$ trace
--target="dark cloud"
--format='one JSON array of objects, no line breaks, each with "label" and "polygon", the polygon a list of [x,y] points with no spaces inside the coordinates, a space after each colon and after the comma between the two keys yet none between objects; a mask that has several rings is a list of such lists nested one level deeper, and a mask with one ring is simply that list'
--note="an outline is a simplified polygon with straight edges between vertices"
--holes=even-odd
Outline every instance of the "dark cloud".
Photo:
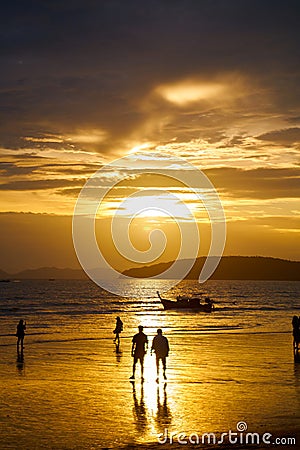
[{"label": "dark cloud", "polygon": [[92,174],[98,170],[99,170],[100,166],[95,164],[71,163],[60,164],[58,163],[44,163],[42,158],[42,161],[38,160],[40,163],[33,166],[26,165],[26,157],[24,160],[19,158],[17,162],[0,162],[0,172],[2,176],[8,178],[12,177],[16,178],[17,177],[22,178],[22,180],[17,180],[23,182],[27,180],[27,176],[34,174],[38,174],[42,179],[43,175],[46,179],[49,175],[49,173],[63,176],[78,175],[87,175]]},{"label": "dark cloud", "polygon": [[[15,196],[8,192],[8,199],[19,198],[19,204],[7,203],[8,207],[27,210],[72,211],[70,198],[78,195],[86,175],[98,169],[98,165],[80,164],[96,160],[94,155],[82,155],[82,150],[98,152],[103,155],[102,163],[115,153],[119,156],[134,146],[147,140],[157,144],[169,144],[170,151],[188,158],[195,158],[201,167],[201,152],[206,163],[251,167],[259,165],[294,162],[296,156],[288,153],[291,149],[274,148],[274,143],[286,146],[299,142],[300,112],[300,63],[299,0],[273,1],[249,0],[150,0],[146,2],[135,0],[11,0],[1,4],[0,27],[0,147],[14,151],[3,153],[0,191],[18,191]],[[71,219],[48,216],[30,216],[29,224],[25,215],[1,217],[1,261],[9,266],[68,265],[76,264],[70,231]],[[299,169],[263,169],[247,170],[222,167],[205,171],[218,190],[238,208],[245,208],[239,199],[249,198],[264,208],[262,200],[300,196]],[[258,218],[252,229],[245,213],[243,219],[231,228],[232,240],[228,248],[238,254],[272,254],[296,257],[299,251],[294,237],[296,233],[281,232],[300,225],[289,218]],[[226,82],[230,88],[227,103],[218,98],[215,103],[201,101],[181,106],[168,101],[154,92],[157,87],[189,78],[205,82]],[[103,131],[103,139],[85,139],[84,135],[93,134],[93,130]],[[58,203],[46,200],[52,193],[61,194]],[[271,237],[269,224],[280,229]],[[36,206],[27,191],[35,192]],[[292,206],[285,200],[287,215]],[[193,143],[199,139],[199,153]]]},{"label": "dark cloud", "polygon": [[300,142],[300,128],[296,127],[292,128],[289,128],[271,131],[257,136],[257,139],[274,142],[277,143],[285,145],[291,145]]},{"label": "dark cloud", "polygon": [[25,175],[32,174],[37,168],[37,166],[28,166],[20,167],[13,163],[7,163],[1,162],[0,165],[0,172],[2,176],[7,176],[9,177],[17,175]]},{"label": "dark cloud", "polygon": [[74,163],[76,164],[61,164],[63,165],[55,164],[47,164],[43,165],[43,169],[47,171],[52,171],[56,173],[60,173],[66,175],[85,175],[92,174],[101,168],[99,167],[101,166],[94,164],[82,164],[78,163],[78,164]]},{"label": "dark cloud", "polygon": [[26,153],[14,152],[16,153],[11,153],[7,154],[7,153],[0,154],[0,159],[5,160],[9,159],[10,160],[18,160],[22,161],[37,160],[42,160],[47,159],[40,155],[39,155],[35,152]]},{"label": "dark cloud", "polygon": [[231,197],[242,198],[264,199],[289,198],[298,198],[300,195],[300,168],[275,169],[261,168],[250,170],[246,170],[234,168],[220,168],[216,169],[210,169],[205,171],[219,193],[224,192]]},{"label": "dark cloud", "polygon": [[[121,145],[124,138],[130,135],[149,118],[149,111],[140,107],[140,102],[157,84],[169,82],[193,75],[209,79],[216,74],[231,72],[241,73],[253,79],[266,89],[271,89],[275,94],[273,108],[281,108],[285,111],[299,104],[299,61],[298,57],[299,39],[299,2],[294,0],[266,2],[257,1],[194,0],[166,2],[153,0],[148,2],[113,0],[106,1],[80,0],[59,2],[46,0],[25,2],[18,1],[6,2],[1,11],[1,61],[0,118],[1,144],[8,148],[21,148],[24,144],[20,138],[29,134],[35,135],[45,129],[45,123],[49,132],[71,132],[80,127],[96,127],[106,130],[112,139],[93,145],[98,151],[106,152]],[[207,127],[213,126],[213,122],[208,122]],[[83,149],[92,147],[82,144]]]},{"label": "dark cloud", "polygon": [[53,189],[61,187],[69,186],[71,183],[76,184],[82,184],[82,180],[76,181],[78,180],[73,180],[53,179],[49,180],[45,179],[46,180],[21,180],[11,181],[7,183],[0,184],[0,190],[5,191],[29,191],[46,190]]},{"label": "dark cloud", "polygon": [[[276,61],[275,54],[282,54],[282,49],[287,48],[290,56],[291,47],[296,50],[299,41],[298,24],[299,2],[291,0],[287,0],[283,6],[281,0],[273,1],[271,5],[267,2],[233,0],[229,2],[225,0],[210,1],[204,0],[200,2],[195,0],[164,2],[157,0],[146,2],[114,0],[100,1],[71,1],[57,2],[36,0],[29,2],[12,1],[2,9],[2,27],[3,51],[10,55],[18,55],[20,63],[23,56],[29,55],[48,56],[63,57],[67,64],[60,71],[66,71],[69,64],[76,64],[77,60],[85,61],[85,65],[79,68],[79,73],[91,68],[102,56],[106,56],[105,67],[115,67],[120,68],[138,58],[149,67],[157,61],[164,67],[171,63],[175,64],[175,57],[192,67],[190,57],[198,49],[199,59],[206,55],[206,60],[215,66],[217,57],[221,59],[222,66],[237,64],[237,56],[251,66],[250,56],[266,64],[265,58]],[[194,62],[199,66],[200,62],[197,58]],[[148,59],[156,55],[156,60]],[[177,72],[181,69],[176,64]],[[211,54],[212,49],[218,53]],[[225,55],[224,48],[228,51]]]},{"label": "dark cloud", "polygon": [[[298,198],[300,195],[300,168],[274,169],[266,169],[260,168],[251,170],[247,170],[235,168],[216,168],[203,170],[213,184],[219,194],[225,194],[226,198],[266,200],[282,198]],[[138,175],[131,179],[127,178],[121,183],[110,194],[110,198],[126,197],[140,189],[154,189],[158,187],[171,192],[175,195],[183,192],[183,185],[176,178],[180,179],[180,172],[174,170],[164,171],[170,178],[156,174],[146,175],[148,174]],[[68,186],[56,192],[62,195],[78,197],[81,187]],[[94,180],[90,188],[90,194],[92,199],[95,194],[94,187],[97,187],[97,196],[99,193],[99,186],[104,189],[107,184],[106,180],[100,178]],[[134,174],[134,169],[127,174]],[[189,192],[189,186],[184,191]],[[142,195],[148,195],[146,190]]]},{"label": "dark cloud", "polygon": [[60,195],[69,197],[73,198],[77,198],[80,193],[81,189],[81,187],[79,188],[71,188],[59,189],[55,192]]},{"label": "dark cloud", "polygon": [[299,230],[300,228],[300,217],[294,216],[269,216],[265,217],[258,217],[254,219],[249,219],[248,222],[254,224],[258,225],[267,226],[274,229],[281,230]]}]

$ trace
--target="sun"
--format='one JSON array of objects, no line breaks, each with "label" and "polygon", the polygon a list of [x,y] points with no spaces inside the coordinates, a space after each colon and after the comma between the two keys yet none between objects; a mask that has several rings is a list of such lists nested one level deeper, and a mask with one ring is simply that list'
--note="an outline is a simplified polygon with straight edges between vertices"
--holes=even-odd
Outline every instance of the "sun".
[{"label": "sun", "polygon": [[148,209],[142,210],[140,214],[139,213],[139,218],[144,218],[152,220],[163,218],[168,218],[169,216],[168,214],[161,209],[159,208],[150,208]]}]

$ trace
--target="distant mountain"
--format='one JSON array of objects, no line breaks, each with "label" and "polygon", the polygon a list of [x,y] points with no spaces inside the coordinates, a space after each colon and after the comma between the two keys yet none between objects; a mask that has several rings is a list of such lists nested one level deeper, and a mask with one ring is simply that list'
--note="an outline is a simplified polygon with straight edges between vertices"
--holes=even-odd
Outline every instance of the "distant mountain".
[{"label": "distant mountain", "polygon": [[35,269],[30,269],[22,271],[14,275],[14,278],[23,279],[82,279],[87,278],[84,272],[81,270],[66,268],[62,269],[54,267],[45,267],[41,268]]},{"label": "distant mountain", "polygon": [[[300,262],[267,257],[256,257],[224,256],[221,260],[211,279],[222,280],[273,280],[300,281]],[[14,274],[10,274],[0,269],[0,280],[15,279],[43,279],[47,280],[64,279],[89,279],[84,271],[80,269],[61,268],[51,267],[44,267],[42,268],[24,270]],[[173,264],[173,260],[169,262],[129,269],[123,272],[124,275],[137,278],[145,278],[154,276],[166,271]],[[185,279],[198,279],[206,257],[198,257]],[[106,279],[109,274],[106,270],[94,269],[92,272],[95,277],[101,279]],[[179,264],[178,278],[180,278],[180,269],[188,264],[188,260],[182,260]]]},{"label": "distant mountain", "polygon": [[20,272],[12,274],[8,274],[1,270],[0,271],[0,279],[51,279],[88,279],[84,271],[80,269],[72,269],[66,268],[62,269],[54,267],[42,267],[44,268],[32,269],[24,270]]},{"label": "distant mountain", "polygon": [[[8,273],[0,269],[0,280],[7,280],[36,279],[48,280],[65,279],[89,279],[83,269],[58,268],[54,267],[42,267],[40,268],[32,269],[28,269],[15,273]],[[90,269],[89,272],[94,278],[95,280],[108,279],[110,276],[110,271],[107,269],[99,268],[97,269]]]},{"label": "distant mountain", "polygon": [[[220,280],[273,280],[300,281],[300,262],[268,257],[260,257],[224,256],[221,260],[211,279]],[[168,269],[174,263],[171,261],[166,263],[162,263],[130,269],[123,272],[124,275],[139,278],[145,278],[158,275]],[[198,257],[185,279],[198,279],[202,268],[206,259],[205,257]],[[183,266],[187,264],[187,260],[183,260],[182,263]]]},{"label": "distant mountain", "polygon": [[9,279],[10,277],[10,275],[4,271],[0,269],[0,280],[2,280]]}]

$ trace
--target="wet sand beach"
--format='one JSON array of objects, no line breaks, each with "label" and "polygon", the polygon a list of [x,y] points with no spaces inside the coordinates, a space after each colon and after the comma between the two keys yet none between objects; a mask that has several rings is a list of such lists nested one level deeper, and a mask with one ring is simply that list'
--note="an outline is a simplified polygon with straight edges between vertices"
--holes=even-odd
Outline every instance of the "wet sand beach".
[{"label": "wet sand beach", "polygon": [[[157,443],[157,435],[163,432],[192,434],[214,433],[218,435],[229,430],[236,431],[237,422],[247,422],[248,431],[263,434],[267,432],[279,437],[294,436],[299,432],[300,414],[300,364],[295,365],[291,357],[291,336],[287,334],[261,333],[237,334],[233,333],[229,335],[213,334],[169,336],[171,351],[168,363],[168,382],[155,383],[155,359],[148,354],[145,361],[145,382],[141,383],[138,369],[135,383],[130,383],[132,358],[130,356],[131,336],[123,336],[118,354],[111,338],[63,340],[56,342],[38,340],[28,336],[22,363],[13,357],[15,349],[13,345],[2,346],[0,373],[3,389],[0,413],[2,426],[0,448],[22,449],[43,448],[59,449],[119,448],[124,445],[135,445],[140,449],[142,444]],[[181,447],[175,438],[171,448]],[[156,444],[162,449],[168,446]]]},{"label": "wet sand beach", "polygon": [[[3,289],[0,305],[1,334],[0,339],[0,401],[1,450],[37,449],[74,450],[134,448],[197,448],[197,445],[181,444],[177,440],[199,439],[200,448],[214,448],[213,435],[218,443],[223,433],[237,432],[237,426],[244,437],[246,432],[258,434],[260,441],[259,448],[263,448],[262,436],[266,433],[272,434],[272,438],[298,437],[300,425],[300,364],[294,364],[292,346],[291,318],[299,309],[298,283],[274,283],[210,282],[204,288],[217,302],[217,310],[212,314],[170,311],[164,312],[157,298],[149,296],[149,281],[142,280],[138,283],[123,286],[132,293],[132,298],[125,299],[109,296],[89,282],[38,282],[8,283]],[[132,373],[131,342],[139,324],[143,324],[150,344],[159,327],[168,338],[171,350],[167,363],[167,382],[156,383],[155,357],[148,352],[145,358],[145,382],[141,383],[139,365],[137,369],[135,384],[128,379]],[[20,318],[26,319],[27,325],[23,358],[17,358],[15,328]],[[116,315],[122,318],[124,325],[118,352],[113,341]],[[193,292],[200,288],[193,282],[183,282],[172,295]],[[202,444],[202,436],[211,432],[211,443]],[[252,443],[246,446],[238,441],[234,448],[255,448]],[[225,438],[217,447],[232,448]],[[166,444],[159,444],[158,436],[162,442],[167,435]],[[276,447],[288,448],[287,442]],[[173,434],[173,444],[169,439]]]}]

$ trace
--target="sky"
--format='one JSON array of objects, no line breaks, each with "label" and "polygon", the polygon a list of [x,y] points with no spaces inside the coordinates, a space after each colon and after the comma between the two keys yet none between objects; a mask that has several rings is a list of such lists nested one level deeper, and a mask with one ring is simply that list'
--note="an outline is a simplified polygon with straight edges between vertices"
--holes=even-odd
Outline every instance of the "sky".
[{"label": "sky", "polygon": [[[114,181],[115,173],[106,167],[113,161],[141,152],[150,156],[142,158],[141,166],[146,170],[151,161],[158,171],[167,167],[169,175],[181,170],[172,166],[173,159],[182,158],[204,173],[214,185],[223,204],[227,226],[226,255],[259,255],[299,260],[300,124],[300,33],[299,28],[300,6],[298,1],[252,0],[118,1],[75,0],[69,1],[10,1],[2,5],[0,35],[0,169],[1,173],[0,232],[0,268],[9,272],[44,266],[79,267],[72,242],[72,217],[77,198],[86,181],[99,169],[107,186]],[[155,188],[176,193],[189,205],[202,234],[200,254],[208,253],[210,237],[207,215],[188,186],[179,185],[171,179],[145,175],[139,177],[129,166],[120,170],[123,180],[110,194],[98,212],[97,239],[105,254],[114,256],[117,267],[124,269],[132,264],[114,253],[108,223],[121,199],[146,189]],[[174,258],[178,252],[178,224],[153,211],[136,219],[131,233],[139,250],[149,248],[149,233],[155,226],[163,229],[173,242],[158,261]],[[158,205],[165,205],[164,200],[158,200]]]}]

